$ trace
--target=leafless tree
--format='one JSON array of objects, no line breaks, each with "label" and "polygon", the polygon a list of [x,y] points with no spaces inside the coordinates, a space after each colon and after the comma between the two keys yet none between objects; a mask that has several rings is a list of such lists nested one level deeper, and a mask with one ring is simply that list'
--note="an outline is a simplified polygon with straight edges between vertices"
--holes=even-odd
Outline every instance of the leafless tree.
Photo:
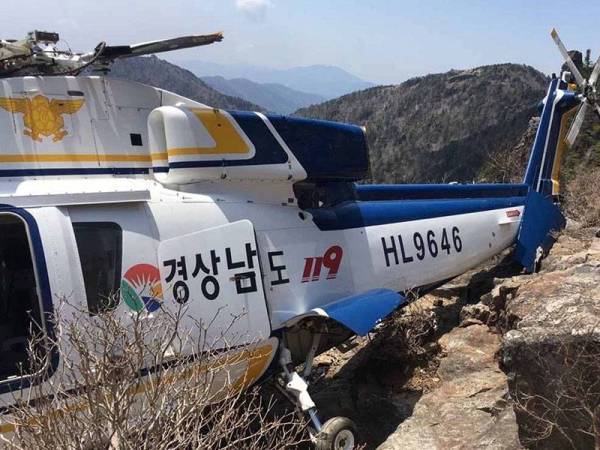
[{"label": "leafless tree", "polygon": [[600,168],[590,168],[585,170],[582,169],[569,183],[566,190],[565,201],[565,207],[567,215],[578,221],[584,226],[589,227],[600,226],[600,194]]},{"label": "leafless tree", "polygon": [[[253,362],[264,355],[259,344],[241,348],[229,343],[225,349],[213,350],[206,342],[206,330],[199,323],[197,332],[190,332],[181,325],[186,310],[182,307],[175,312],[117,314],[108,312],[92,315],[69,307],[60,307],[53,319],[55,335],[38,334],[30,343],[30,369],[35,368],[32,388],[14,393],[14,403],[10,411],[15,430],[11,437],[3,437],[4,444],[13,449],[109,449],[113,450],[144,449],[270,449],[295,447],[306,439],[305,424],[294,412],[279,412],[274,397],[268,397],[258,388],[243,389],[251,382]],[[60,364],[56,367],[52,362],[60,348]]]},{"label": "leafless tree", "polygon": [[568,333],[527,346],[512,364],[518,368],[517,373],[512,382],[512,396],[515,402],[515,408],[520,424],[522,441],[526,445],[537,448],[571,448],[576,449],[591,448],[600,449],[600,340],[595,333],[587,333],[573,335]]}]

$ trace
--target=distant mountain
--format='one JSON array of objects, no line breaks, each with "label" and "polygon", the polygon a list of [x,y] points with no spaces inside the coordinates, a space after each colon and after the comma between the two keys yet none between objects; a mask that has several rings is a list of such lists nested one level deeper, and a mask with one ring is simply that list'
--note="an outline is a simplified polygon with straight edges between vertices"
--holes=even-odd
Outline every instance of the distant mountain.
[{"label": "distant mountain", "polygon": [[257,105],[240,98],[222,94],[206,84],[191,72],[154,56],[138,57],[116,60],[112,67],[109,76],[139,82],[167,90],[216,108],[239,110],[264,111],[264,109]]},{"label": "distant mountain", "polygon": [[374,84],[363,80],[338,67],[332,66],[317,65],[302,67],[296,67],[288,69],[275,69],[259,66],[236,64],[228,65],[196,61],[181,61],[181,65],[187,68],[199,76],[221,76],[227,79],[240,78],[248,79],[258,83],[277,83],[298,91],[315,94],[329,99],[374,86]]},{"label": "distant mountain", "polygon": [[276,83],[257,83],[244,78],[226,79],[219,76],[201,77],[205,83],[221,93],[231,96],[242,98],[256,104],[261,106],[270,112],[282,114],[289,114],[301,108],[315,104],[321,103],[326,100],[324,97],[314,94],[298,91]]},{"label": "distant mountain", "polygon": [[472,181],[479,178],[482,170],[490,158],[498,157],[518,143],[547,88],[547,77],[531,67],[512,64],[500,64],[415,78],[398,85],[376,87],[344,96],[297,112],[301,116],[353,123],[366,126],[371,155],[372,179],[377,182],[429,182]]}]

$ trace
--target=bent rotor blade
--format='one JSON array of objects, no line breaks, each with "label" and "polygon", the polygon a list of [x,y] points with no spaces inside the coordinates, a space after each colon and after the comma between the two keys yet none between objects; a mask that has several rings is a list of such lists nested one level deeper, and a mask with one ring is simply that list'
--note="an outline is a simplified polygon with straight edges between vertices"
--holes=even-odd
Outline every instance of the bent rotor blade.
[{"label": "bent rotor blade", "polygon": [[592,72],[589,78],[588,84],[593,88],[591,89],[595,89],[595,85],[599,75],[600,75],[600,56],[599,56],[595,64]]},{"label": "bent rotor blade", "polygon": [[572,147],[579,133],[585,117],[589,104],[587,100],[584,100],[569,130],[565,139],[569,147]]},{"label": "bent rotor blade", "polygon": [[569,55],[567,50],[560,39],[556,30],[552,28],[551,35],[554,41],[558,47],[564,59],[576,80],[577,84],[582,88],[586,87],[586,82],[582,75],[573,62]]},{"label": "bent rotor blade", "polygon": [[131,53],[123,56],[138,56],[176,50],[181,49],[207,45],[224,40],[222,31],[209,35],[200,35],[180,37],[171,39],[161,40],[131,45]]}]

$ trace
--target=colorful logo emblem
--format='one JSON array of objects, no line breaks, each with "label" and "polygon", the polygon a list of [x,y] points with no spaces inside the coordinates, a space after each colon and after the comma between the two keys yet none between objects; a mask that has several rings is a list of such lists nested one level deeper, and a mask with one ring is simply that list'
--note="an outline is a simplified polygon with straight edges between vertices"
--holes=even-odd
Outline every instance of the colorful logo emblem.
[{"label": "colorful logo emblem", "polygon": [[25,127],[24,134],[36,141],[42,141],[41,136],[52,136],[54,142],[60,141],[68,134],[64,127],[64,123],[63,114],[74,114],[81,108],[84,103],[84,99],[50,99],[41,95],[37,95],[31,99],[29,98],[14,98],[0,97],[0,107],[12,113],[20,113],[24,114],[23,122]]},{"label": "colorful logo emblem", "polygon": [[163,295],[160,277],[159,269],[153,265],[147,264],[137,264],[128,269],[121,282],[121,297],[132,310],[139,312],[145,309],[149,312],[156,311],[160,306],[163,299]]}]

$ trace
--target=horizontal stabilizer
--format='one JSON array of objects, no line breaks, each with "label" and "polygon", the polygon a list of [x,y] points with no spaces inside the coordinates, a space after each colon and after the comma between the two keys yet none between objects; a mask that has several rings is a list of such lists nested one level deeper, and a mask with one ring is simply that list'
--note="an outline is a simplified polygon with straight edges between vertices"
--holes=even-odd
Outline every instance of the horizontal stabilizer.
[{"label": "horizontal stabilizer", "polygon": [[406,298],[399,293],[386,289],[375,289],[356,295],[343,298],[320,308],[330,318],[344,325],[359,335],[363,336],[373,329],[378,322],[386,317],[399,306],[406,302]]}]

